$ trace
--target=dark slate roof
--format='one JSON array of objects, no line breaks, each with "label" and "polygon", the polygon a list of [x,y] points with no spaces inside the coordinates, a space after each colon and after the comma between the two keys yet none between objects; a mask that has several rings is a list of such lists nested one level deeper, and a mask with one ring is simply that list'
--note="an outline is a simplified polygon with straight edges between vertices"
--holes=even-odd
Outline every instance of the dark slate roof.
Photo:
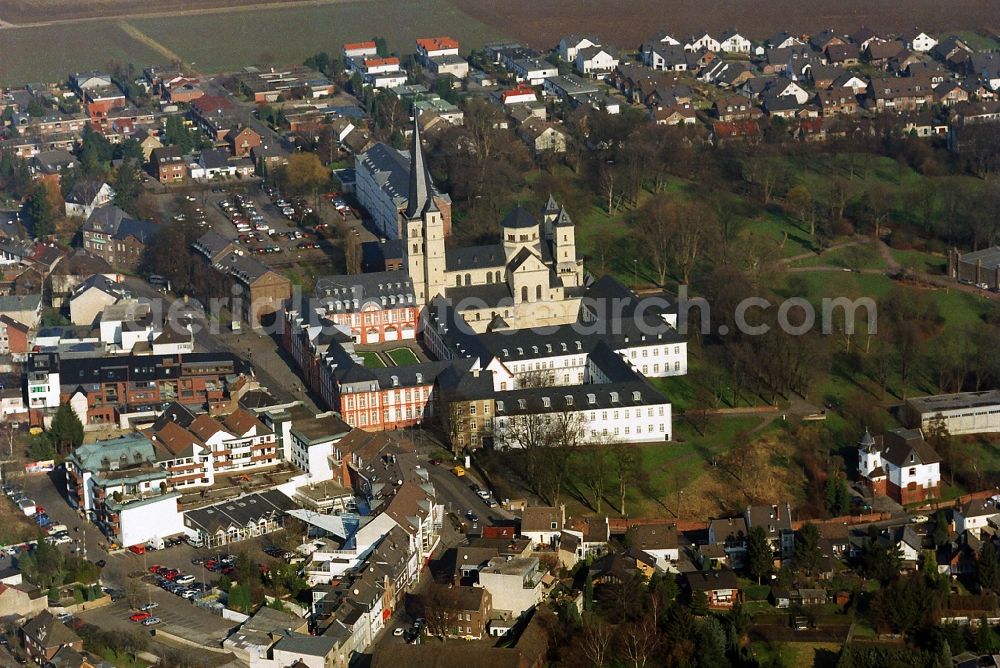
[{"label": "dark slate roof", "polygon": [[458,287],[446,287],[447,297],[455,303],[459,303],[468,300],[476,300],[483,303],[487,308],[497,308],[503,306],[513,306],[511,290],[506,282]]},{"label": "dark slate roof", "polygon": [[256,521],[263,517],[279,515],[297,506],[288,496],[277,490],[270,490],[265,492],[251,494],[209,506],[185,512],[185,524],[212,534],[221,529],[225,530],[230,526],[246,527],[251,521]]},{"label": "dark slate roof", "polygon": [[129,217],[127,213],[118,207],[113,205],[104,206],[96,209],[90,215],[84,225],[83,230],[86,231],[114,234],[123,219]]},{"label": "dark slate roof", "polygon": [[468,400],[490,398],[494,395],[493,373],[487,370],[471,371],[459,365],[451,365],[437,376],[437,382],[442,391],[454,399],[464,399]]},{"label": "dark slate roof", "polygon": [[[188,353],[183,355],[147,355],[135,356],[129,355],[110,358],[73,358],[54,361],[54,368],[59,370],[61,385],[91,385],[104,382],[154,381],[161,379],[179,377],[182,366],[191,366],[211,362],[231,363],[236,373],[242,372],[246,364],[238,357],[231,353]],[[29,368],[37,367],[41,371],[47,354],[29,356]],[[165,365],[165,361],[171,361],[172,365]]]},{"label": "dark slate roof", "polygon": [[504,219],[501,223],[501,228],[520,229],[524,229],[538,226],[538,222],[534,216],[526,209],[522,205],[518,204]]},{"label": "dark slate roof", "polygon": [[382,307],[389,307],[415,304],[415,297],[411,280],[405,270],[352,275],[323,276],[317,279],[313,300],[323,304],[328,311],[345,312],[353,312],[362,309],[366,304],[374,303]]},{"label": "dark slate roof", "polygon": [[200,237],[194,242],[193,247],[208,258],[213,261],[218,255],[226,250],[231,249],[233,242],[214,231],[210,231]]},{"label": "dark slate roof", "polygon": [[503,394],[503,398],[496,401],[496,416],[503,416],[530,414],[539,414],[553,412],[625,408],[669,403],[668,399],[642,378],[637,376],[632,382],[593,384],[570,386],[530,388],[511,391]]},{"label": "dark slate roof", "polygon": [[926,443],[920,430],[916,429],[897,429],[887,433],[883,439],[883,448],[882,455],[883,459],[899,467],[939,463],[942,458]]},{"label": "dark slate roof", "polygon": [[205,149],[201,155],[201,162],[206,169],[218,169],[228,166],[229,152],[223,149]]},{"label": "dark slate roof", "polygon": [[91,180],[82,180],[75,184],[70,192],[66,197],[66,202],[84,205],[90,205],[97,196],[103,186],[105,185],[103,181]]},{"label": "dark slate roof", "polygon": [[712,591],[724,589],[728,589],[739,590],[739,585],[737,579],[733,571],[726,569],[720,569],[718,570],[691,572],[684,574],[692,590],[703,591]]},{"label": "dark slate roof", "polygon": [[500,268],[505,265],[506,259],[503,244],[464,247],[447,249],[445,258],[447,271],[455,271],[465,269]]},{"label": "dark slate roof", "polygon": [[129,237],[133,237],[141,243],[146,244],[150,242],[156,235],[160,228],[158,224],[153,221],[126,218],[122,220],[113,237],[118,240],[124,240]]}]

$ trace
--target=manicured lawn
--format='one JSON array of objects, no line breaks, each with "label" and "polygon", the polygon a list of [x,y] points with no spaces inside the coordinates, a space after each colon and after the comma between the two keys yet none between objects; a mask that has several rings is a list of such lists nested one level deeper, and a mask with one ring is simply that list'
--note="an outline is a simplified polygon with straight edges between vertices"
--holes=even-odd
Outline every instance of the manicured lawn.
[{"label": "manicured lawn", "polygon": [[387,351],[387,355],[396,366],[406,366],[418,364],[419,360],[413,351],[408,348],[403,347]]},{"label": "manicured lawn", "polygon": [[360,357],[362,357],[365,367],[370,368],[384,368],[387,366],[377,353],[368,351],[363,351],[358,353]]},{"label": "manicured lawn", "polygon": [[947,260],[944,256],[915,250],[894,250],[892,252],[892,257],[904,267],[926,272],[932,274],[944,274],[947,264]]}]

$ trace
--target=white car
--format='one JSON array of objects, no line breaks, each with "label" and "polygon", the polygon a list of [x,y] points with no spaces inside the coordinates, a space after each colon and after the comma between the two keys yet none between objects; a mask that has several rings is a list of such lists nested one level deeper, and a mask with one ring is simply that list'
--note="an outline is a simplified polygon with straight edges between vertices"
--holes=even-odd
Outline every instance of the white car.
[{"label": "white car", "polygon": [[176,578],[173,582],[177,584],[184,585],[193,583],[196,579],[194,575],[189,574]]},{"label": "white car", "polygon": [[404,635],[405,631],[406,630],[402,627],[397,627],[393,632],[393,636],[396,637],[400,637]]},{"label": "white car", "polygon": [[158,607],[158,603],[154,602],[150,602],[145,605],[143,605],[140,609],[141,611],[148,612],[153,609],[157,607]]},{"label": "white car", "polygon": [[152,626],[158,624],[163,620],[157,617],[150,617],[142,621],[143,626]]},{"label": "white car", "polygon": [[915,515],[910,518],[910,522],[915,523],[925,523],[930,521],[928,516],[922,515]]}]

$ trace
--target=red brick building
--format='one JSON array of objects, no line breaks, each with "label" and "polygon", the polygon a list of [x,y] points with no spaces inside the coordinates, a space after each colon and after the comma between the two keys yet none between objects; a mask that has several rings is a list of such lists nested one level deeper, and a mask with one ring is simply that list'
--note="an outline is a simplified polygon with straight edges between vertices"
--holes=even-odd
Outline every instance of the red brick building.
[{"label": "red brick building", "polygon": [[261,137],[257,132],[247,126],[240,128],[234,128],[229,131],[226,136],[226,141],[231,153],[236,157],[245,157],[249,155],[253,149],[261,145]]},{"label": "red brick building", "polygon": [[151,162],[154,175],[161,183],[166,184],[183,182],[187,176],[187,165],[185,161],[183,151],[178,147],[171,146],[154,149],[151,154]]}]

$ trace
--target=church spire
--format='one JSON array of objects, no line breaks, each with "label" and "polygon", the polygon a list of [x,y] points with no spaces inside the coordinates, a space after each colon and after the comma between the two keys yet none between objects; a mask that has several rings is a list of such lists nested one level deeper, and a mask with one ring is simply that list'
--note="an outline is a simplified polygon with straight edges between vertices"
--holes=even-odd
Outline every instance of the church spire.
[{"label": "church spire", "polygon": [[428,210],[435,210],[433,199],[433,187],[423,154],[419,131],[419,122],[415,119],[413,134],[413,144],[411,150],[410,179],[406,217],[410,219],[418,218],[423,213]]}]

